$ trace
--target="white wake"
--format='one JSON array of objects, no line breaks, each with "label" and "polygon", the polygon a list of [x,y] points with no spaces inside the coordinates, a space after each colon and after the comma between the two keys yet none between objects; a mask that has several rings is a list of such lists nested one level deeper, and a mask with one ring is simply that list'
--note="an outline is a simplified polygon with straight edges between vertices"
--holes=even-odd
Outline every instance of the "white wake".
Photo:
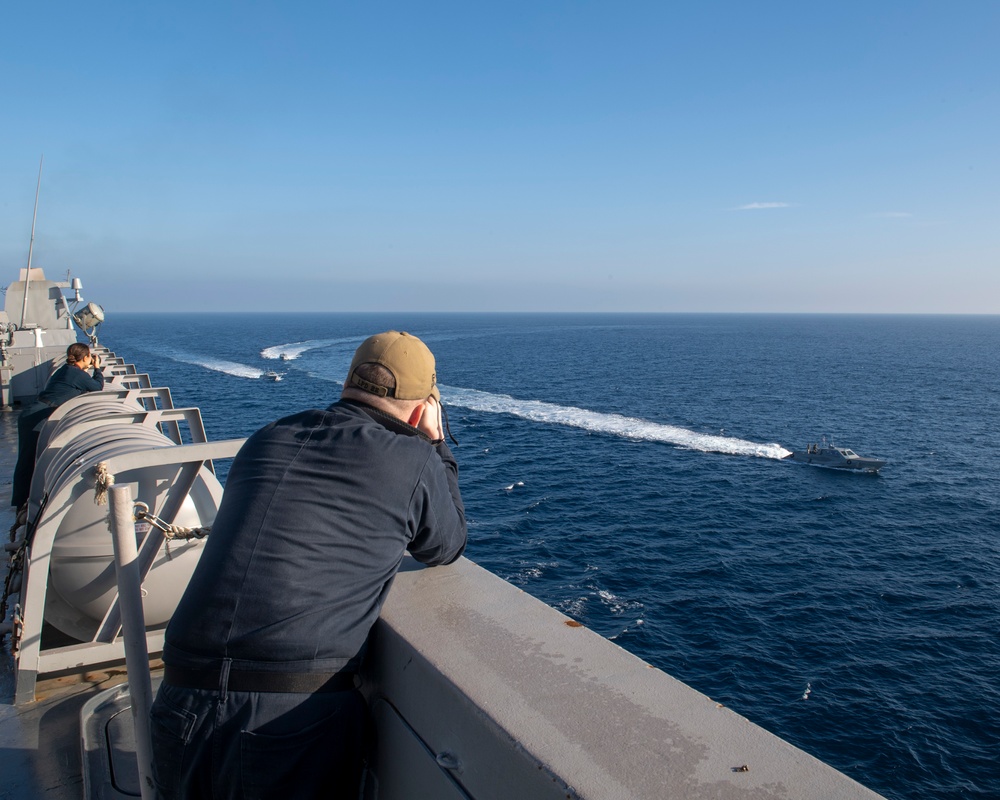
[{"label": "white wake", "polygon": [[264,371],[251,366],[205,356],[180,352],[171,352],[170,357],[178,361],[195,365],[207,369],[239,377],[256,379],[263,376]]},{"label": "white wake", "polygon": [[259,353],[263,358],[270,359],[293,360],[298,358],[304,353],[310,350],[318,349],[346,343],[360,343],[361,339],[357,337],[344,337],[340,338],[316,340],[281,344],[265,348]]},{"label": "white wake", "polygon": [[505,413],[532,421],[567,426],[637,440],[663,442],[698,451],[781,459],[791,453],[777,443],[764,444],[718,435],[703,434],[680,427],[620,415],[597,412],[570,406],[563,406],[540,401],[516,399],[512,397],[463,388],[441,387],[442,399],[451,405],[489,413]]},{"label": "white wake", "polygon": [[[775,459],[780,459],[790,454],[789,450],[776,443],[763,444],[720,435],[703,434],[679,427],[621,415],[597,412],[570,406],[562,406],[541,401],[516,399],[510,396],[457,387],[440,386],[443,400],[449,404],[481,412],[510,414],[530,421],[561,425],[638,440],[663,442],[692,450]],[[315,340],[271,346],[261,351],[263,357],[272,359],[283,358],[289,361],[309,350],[347,344],[356,345],[359,341],[357,336],[335,339]],[[315,377],[342,384],[342,378],[310,373]],[[344,373],[348,367],[352,353],[345,354]]]}]

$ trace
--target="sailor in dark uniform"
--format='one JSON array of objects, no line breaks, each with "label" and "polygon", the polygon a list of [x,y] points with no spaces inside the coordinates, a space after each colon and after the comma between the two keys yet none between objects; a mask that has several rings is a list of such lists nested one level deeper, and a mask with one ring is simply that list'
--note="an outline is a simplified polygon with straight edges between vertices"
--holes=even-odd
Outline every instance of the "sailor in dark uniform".
[{"label": "sailor in dark uniform", "polygon": [[99,357],[92,355],[88,346],[81,343],[74,343],[67,348],[66,362],[53,373],[35,403],[25,409],[18,418],[18,456],[14,472],[11,505],[19,509],[28,501],[38,441],[42,425],[58,406],[84,393],[103,390],[104,376],[99,370],[100,364]]},{"label": "sailor in dark uniform", "polygon": [[340,400],[325,409],[300,412],[266,426],[249,438],[232,463],[222,503],[198,566],[167,629],[163,657],[166,673],[151,711],[155,784],[159,798],[240,798],[358,798],[369,712],[355,682],[366,643],[405,552],[429,566],[451,563],[463,553],[467,532],[454,458],[444,441],[433,354],[417,337],[392,331],[368,338],[356,352]]}]

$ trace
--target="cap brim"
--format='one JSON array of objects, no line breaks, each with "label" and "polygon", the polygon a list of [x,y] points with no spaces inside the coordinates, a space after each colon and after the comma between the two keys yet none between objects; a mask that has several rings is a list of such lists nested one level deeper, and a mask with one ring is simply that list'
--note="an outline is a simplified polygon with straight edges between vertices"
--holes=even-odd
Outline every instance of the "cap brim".
[{"label": "cap brim", "polygon": [[432,388],[430,396],[439,402],[441,398],[440,393],[436,385]]}]

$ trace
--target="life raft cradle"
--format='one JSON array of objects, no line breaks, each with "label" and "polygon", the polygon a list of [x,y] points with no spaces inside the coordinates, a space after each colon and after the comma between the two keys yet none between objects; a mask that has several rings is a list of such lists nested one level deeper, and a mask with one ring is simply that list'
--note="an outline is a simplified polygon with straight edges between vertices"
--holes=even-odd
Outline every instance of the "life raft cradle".
[{"label": "life raft cradle", "polygon": [[[170,561],[169,543],[174,540],[198,540],[208,533],[208,525],[180,527],[173,521],[206,469],[214,476],[213,460],[233,458],[245,440],[241,438],[208,443],[198,408],[174,409],[168,388],[150,387],[147,376],[136,373],[132,367],[115,363],[106,366],[115,373],[105,390],[76,398],[59,407],[48,420],[40,441],[39,468],[44,445],[56,453],[70,446],[75,434],[94,434],[106,426],[122,425],[154,428],[166,436],[168,445],[123,452],[103,460],[101,469],[89,468],[89,480],[102,482],[105,493],[116,476],[166,469],[173,473],[168,490],[157,498],[155,513],[144,503],[136,506],[139,578],[144,581],[161,551]],[[49,497],[48,491],[34,492],[27,519],[15,532],[7,549],[20,568],[15,609],[16,623],[9,632],[18,636],[15,704],[32,701],[38,676],[84,666],[121,662],[124,658],[124,644],[121,638],[121,610],[116,596],[90,640],[65,646],[41,648],[41,633],[58,524],[72,487],[68,485]],[[56,429],[55,423],[78,407],[94,401],[102,402],[113,398],[135,402],[139,406],[89,419],[74,425],[75,431]],[[150,654],[163,651],[163,627],[146,630],[147,647]],[[87,480],[87,473],[78,473],[78,480]],[[4,586],[13,596],[15,586]],[[95,499],[101,488],[95,484]],[[186,423],[183,434],[179,423]]]}]

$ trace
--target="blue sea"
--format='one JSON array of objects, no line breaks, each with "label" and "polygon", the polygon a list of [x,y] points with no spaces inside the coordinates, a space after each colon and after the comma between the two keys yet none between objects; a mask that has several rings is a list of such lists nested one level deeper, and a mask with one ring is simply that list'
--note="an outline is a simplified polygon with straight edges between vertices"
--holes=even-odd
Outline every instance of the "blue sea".
[{"label": "blue sea", "polygon": [[[648,661],[891,799],[999,798],[1000,776],[1000,317],[788,315],[446,314],[111,314],[100,340],[172,390],[176,406],[200,406],[210,439],[245,436],[274,418],[336,400],[354,348],[366,335],[390,328],[404,329],[423,337],[436,354],[470,523],[468,557]],[[781,461],[781,455],[824,437],[889,463],[878,475],[836,472]],[[260,379],[266,369],[284,373],[279,383]]]}]

